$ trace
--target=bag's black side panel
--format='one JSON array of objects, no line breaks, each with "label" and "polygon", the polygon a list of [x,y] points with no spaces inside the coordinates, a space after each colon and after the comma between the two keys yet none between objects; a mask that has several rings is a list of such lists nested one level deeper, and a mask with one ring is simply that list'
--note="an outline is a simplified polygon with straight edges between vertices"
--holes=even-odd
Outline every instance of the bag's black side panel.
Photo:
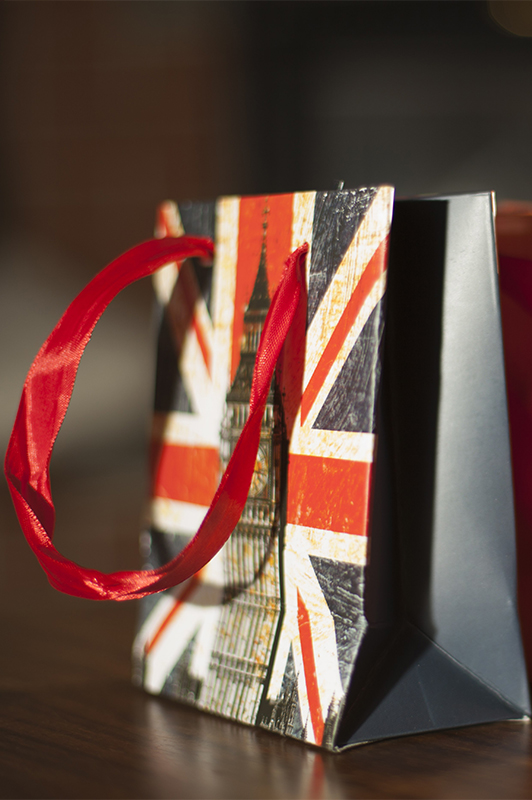
[{"label": "bag's black side panel", "polygon": [[397,524],[401,545],[401,555],[404,614],[417,619],[423,614],[424,631],[430,636],[433,632],[429,601],[432,554],[431,530],[434,512],[435,472],[440,371],[439,362],[442,340],[442,314],[447,218],[447,202],[404,201],[395,203],[390,249],[385,365],[386,400],[392,433]]},{"label": "bag's black side panel", "polygon": [[416,628],[407,623],[361,698],[356,711],[350,719],[354,732],[344,746],[348,746],[417,732],[457,727],[507,719],[520,719],[523,712],[494,692],[460,665]]},{"label": "bag's black side panel", "polygon": [[[490,194],[396,202],[391,238],[381,418],[378,425],[379,441],[390,426],[394,481],[385,480],[388,446],[377,450],[372,528],[376,544],[388,542],[389,552],[394,559],[394,527],[399,547],[400,595],[397,638],[390,641],[390,627],[381,623],[393,616],[390,591],[395,577],[390,562],[381,556],[368,570],[367,607],[374,610],[376,625],[369,625],[352,680],[345,717],[335,745],[339,748],[381,738],[523,716],[530,708],[516,604],[515,532],[506,400],[491,201]],[[389,519],[389,491],[396,493],[395,520]],[[377,602],[379,586],[389,605]]]},{"label": "bag's black side panel", "polygon": [[[482,194],[397,203],[394,224],[395,235],[390,276],[388,334],[390,346],[395,460],[399,499],[398,512],[403,568],[403,594],[407,617],[453,657],[524,712],[530,708],[516,603],[515,535],[506,396],[495,255],[491,194]],[[443,212],[446,217],[444,242],[440,231],[432,242],[425,240],[432,225],[441,226]]]},{"label": "bag's black side panel", "polygon": [[528,691],[517,610],[516,581],[515,527],[506,394],[491,194],[449,198],[443,309],[443,336],[440,363],[440,383],[431,577],[429,601],[436,642],[472,671],[525,711],[530,712]]}]

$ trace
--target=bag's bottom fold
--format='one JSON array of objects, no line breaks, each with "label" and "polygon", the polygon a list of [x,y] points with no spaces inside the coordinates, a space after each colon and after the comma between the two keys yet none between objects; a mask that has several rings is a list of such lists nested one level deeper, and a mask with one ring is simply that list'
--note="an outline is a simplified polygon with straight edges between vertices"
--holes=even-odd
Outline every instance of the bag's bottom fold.
[{"label": "bag's bottom fold", "polygon": [[350,730],[352,734],[337,741],[338,749],[381,739],[503,720],[523,719],[523,711],[512,704],[461,665],[412,624],[405,623],[360,696],[348,713],[344,730]]}]

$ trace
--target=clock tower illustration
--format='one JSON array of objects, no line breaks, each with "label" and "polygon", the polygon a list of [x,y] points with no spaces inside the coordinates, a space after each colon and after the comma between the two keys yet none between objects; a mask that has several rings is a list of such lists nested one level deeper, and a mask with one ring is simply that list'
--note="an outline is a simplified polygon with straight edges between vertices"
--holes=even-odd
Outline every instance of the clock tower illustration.
[{"label": "clock tower illustration", "polygon": [[[280,556],[281,512],[281,465],[284,436],[280,391],[274,376],[263,417],[258,453],[248,497],[239,522],[223,550],[224,584],[222,607],[208,673],[200,704],[206,709],[252,724],[256,722],[267,681],[281,615],[281,560]],[[270,303],[266,267],[267,207],[264,213],[262,246],[256,281],[244,315],[239,366],[226,399],[226,408],[221,430],[221,467],[225,469],[248,416],[251,384],[257,350]]]}]

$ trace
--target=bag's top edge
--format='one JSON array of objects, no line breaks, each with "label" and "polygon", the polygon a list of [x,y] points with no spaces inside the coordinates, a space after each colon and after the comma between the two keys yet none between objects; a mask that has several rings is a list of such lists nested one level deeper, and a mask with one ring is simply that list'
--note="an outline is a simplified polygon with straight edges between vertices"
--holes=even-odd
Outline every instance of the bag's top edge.
[{"label": "bag's top edge", "polygon": [[286,197],[296,195],[314,194],[314,193],[334,195],[344,195],[356,192],[361,192],[379,189],[388,189],[395,193],[395,187],[390,184],[376,184],[372,185],[357,186],[349,188],[345,187],[340,189],[333,188],[329,189],[318,189],[296,190],[292,192],[268,192],[266,191],[240,195],[235,193],[231,194],[212,197],[206,200],[186,198],[187,199],[177,201],[180,207],[188,207],[203,202],[212,202],[223,199],[224,200],[239,199],[244,198],[249,199],[267,197]]},{"label": "bag's top edge", "polygon": [[395,193],[395,199],[403,202],[419,200],[436,201],[442,201],[468,197],[476,197],[495,196],[495,190],[482,190],[462,192],[456,192],[396,195],[395,188],[392,184],[383,184],[367,185],[348,188],[334,189],[315,189],[299,190],[292,192],[260,192],[239,195],[235,193],[213,197],[206,199],[194,199],[188,198],[177,201],[180,208],[185,209],[199,204],[214,203],[220,200],[228,200],[245,198],[278,197],[310,194],[315,193],[331,195],[339,195],[378,189],[388,189]]},{"label": "bag's top edge", "polygon": [[400,195],[396,196],[396,200],[404,201],[427,200],[432,200],[441,201],[454,199],[458,198],[495,196],[494,190],[477,190],[479,191],[461,192],[451,192],[442,194],[434,193],[414,195]]}]

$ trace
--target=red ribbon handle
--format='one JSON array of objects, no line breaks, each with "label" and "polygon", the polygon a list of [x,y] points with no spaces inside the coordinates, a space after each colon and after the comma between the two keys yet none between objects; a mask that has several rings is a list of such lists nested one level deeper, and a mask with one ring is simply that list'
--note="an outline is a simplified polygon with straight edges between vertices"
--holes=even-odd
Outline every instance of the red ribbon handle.
[{"label": "red ribbon handle", "polygon": [[131,249],[112,262],[93,279],[73,301],[38,353],[27,376],[5,459],[5,472],[15,507],[24,535],[54,587],[67,594],[97,600],[125,600],[138,598],[170,588],[188,579],[211,560],[229,538],[241,515],[250,487],[259,443],[261,422],[276,364],[305,288],[304,265],[308,245],[303,245],[290,255],[267,315],[256,359],[251,391],[249,416],[209,509],[195,537],[172,561],[154,570],[126,571],[107,573],[84,568],[61,555],[52,544],[55,516],[50,485],[49,467],[53,446],[69,405],[80,360],[96,323],[111,300],[126,286],[171,262],[180,263],[188,257],[213,258],[213,244],[209,239],[185,236],[150,240]]}]

